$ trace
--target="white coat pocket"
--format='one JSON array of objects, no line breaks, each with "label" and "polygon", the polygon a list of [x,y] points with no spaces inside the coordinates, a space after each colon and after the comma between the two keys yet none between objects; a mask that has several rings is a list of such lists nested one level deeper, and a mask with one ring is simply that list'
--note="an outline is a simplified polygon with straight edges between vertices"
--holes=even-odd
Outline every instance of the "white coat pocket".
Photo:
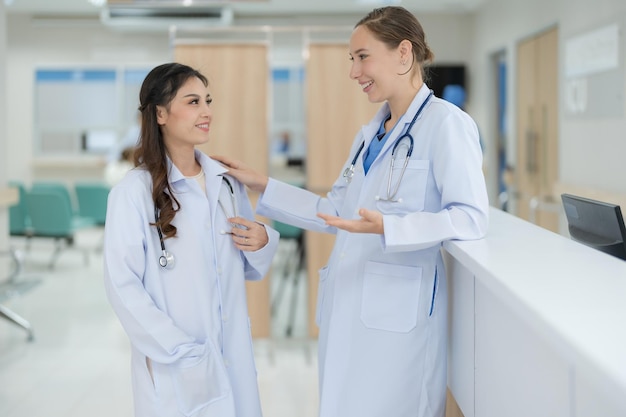
[{"label": "white coat pocket", "polygon": [[191,416],[203,408],[215,401],[225,398],[231,392],[229,381],[220,359],[212,349],[207,346],[207,353],[201,357],[185,358],[170,366],[171,373],[176,393],[179,411],[186,416]]},{"label": "white coat pocket", "polygon": [[370,261],[365,264],[361,306],[361,320],[366,327],[374,329],[406,333],[412,330],[417,324],[419,294],[422,278],[422,267],[380,263]]},{"label": "white coat pocket", "polygon": [[319,270],[319,280],[317,296],[315,321],[318,326],[320,325],[324,301],[326,282],[328,274],[328,265]]},{"label": "white coat pocket", "polygon": [[[377,195],[376,208],[384,214],[404,214],[423,210],[424,208],[426,189],[430,165],[430,160],[409,160],[403,175],[403,170],[404,160],[397,158],[391,177],[391,182],[389,182],[389,167],[381,181],[379,186]],[[397,186],[397,192],[394,193]]]}]

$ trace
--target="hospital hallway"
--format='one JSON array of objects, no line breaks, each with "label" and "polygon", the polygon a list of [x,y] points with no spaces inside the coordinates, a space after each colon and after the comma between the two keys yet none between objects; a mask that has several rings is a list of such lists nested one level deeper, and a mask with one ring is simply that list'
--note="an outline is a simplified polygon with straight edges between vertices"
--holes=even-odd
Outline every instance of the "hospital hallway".
[{"label": "hospital hallway", "polygon": [[[97,249],[101,242],[102,230],[95,229],[78,232],[74,246],[63,251],[52,271],[48,267],[53,251],[53,242],[49,239],[33,239],[27,252],[24,239],[12,237],[9,244],[23,253],[23,268],[12,287],[8,288],[4,272],[0,280],[0,304],[9,308],[31,323],[35,339],[29,342],[25,330],[0,317],[0,417],[132,417],[129,342],[106,299],[103,288],[102,255]],[[317,343],[300,336],[305,331],[294,331],[294,337],[255,340],[255,351],[259,385],[264,417],[313,417],[317,415]],[[4,271],[9,259],[4,255],[1,259]],[[88,264],[84,261],[88,250]]]}]

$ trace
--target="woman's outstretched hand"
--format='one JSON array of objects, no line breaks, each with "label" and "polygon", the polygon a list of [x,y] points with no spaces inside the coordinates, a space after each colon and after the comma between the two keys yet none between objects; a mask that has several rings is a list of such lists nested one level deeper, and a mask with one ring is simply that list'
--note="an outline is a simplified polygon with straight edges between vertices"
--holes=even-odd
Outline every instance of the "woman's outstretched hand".
[{"label": "woman's outstretched hand", "polygon": [[247,186],[252,190],[260,193],[265,191],[268,181],[268,177],[259,173],[258,173],[248,166],[243,163],[243,162],[220,155],[211,155],[211,158],[223,164],[228,170],[228,174]]},{"label": "woman's outstretched hand", "polygon": [[322,218],[326,223],[327,225],[331,226],[354,233],[363,233],[384,234],[384,226],[382,213],[373,210],[369,210],[361,208],[359,211],[360,219],[346,219],[321,213],[318,213],[318,217]]}]

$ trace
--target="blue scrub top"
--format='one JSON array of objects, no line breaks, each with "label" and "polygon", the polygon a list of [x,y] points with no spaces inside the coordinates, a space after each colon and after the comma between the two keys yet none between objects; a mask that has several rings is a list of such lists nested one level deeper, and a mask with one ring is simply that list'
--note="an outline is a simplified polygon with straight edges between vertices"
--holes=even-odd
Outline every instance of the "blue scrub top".
[{"label": "blue scrub top", "polygon": [[378,155],[380,151],[383,147],[388,137],[395,128],[397,124],[388,132],[385,131],[385,124],[391,117],[390,113],[387,117],[382,120],[375,139],[372,140],[365,153],[363,162],[364,166],[364,171],[366,175],[371,165]]}]

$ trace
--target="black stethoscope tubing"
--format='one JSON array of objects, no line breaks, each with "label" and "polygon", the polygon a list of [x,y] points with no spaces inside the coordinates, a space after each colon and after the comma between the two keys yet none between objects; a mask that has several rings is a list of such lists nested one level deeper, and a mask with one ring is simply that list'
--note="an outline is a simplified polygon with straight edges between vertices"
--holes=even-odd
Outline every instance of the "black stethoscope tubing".
[{"label": "black stethoscope tubing", "polygon": [[[163,235],[161,227],[158,225],[159,215],[159,211],[155,204],[154,210],[155,224],[159,238],[161,250],[162,253],[158,260],[160,266],[169,269],[173,267],[175,259],[173,254],[167,251],[165,247]],[[226,177],[222,177],[223,182],[227,184],[229,191],[231,195],[231,200],[233,205],[234,215],[237,216],[237,212],[235,204],[234,192],[234,188],[230,182]],[[218,203],[222,208],[223,211],[225,209],[218,198]],[[226,216],[228,214],[225,212]]]},{"label": "black stethoscope tubing", "polygon": [[160,267],[171,269],[174,264],[174,255],[168,252],[165,247],[162,230],[158,223],[159,215],[159,211],[155,203],[154,212],[155,220],[155,224],[159,238],[161,249],[161,255],[158,260]]},{"label": "black stethoscope tubing", "polygon": [[[417,111],[414,116],[404,134],[397,138],[392,149],[392,157],[394,156],[397,148],[400,143],[404,138],[408,138],[410,143],[408,151],[406,156],[407,160],[411,157],[413,149],[414,144],[414,140],[410,133],[410,131],[421,113],[425,106],[428,102],[433,94],[432,89],[429,94]],[[357,160],[363,149],[365,144],[365,140],[363,140],[353,158],[349,167],[344,170],[343,177],[345,177],[348,182],[351,180]]]}]

